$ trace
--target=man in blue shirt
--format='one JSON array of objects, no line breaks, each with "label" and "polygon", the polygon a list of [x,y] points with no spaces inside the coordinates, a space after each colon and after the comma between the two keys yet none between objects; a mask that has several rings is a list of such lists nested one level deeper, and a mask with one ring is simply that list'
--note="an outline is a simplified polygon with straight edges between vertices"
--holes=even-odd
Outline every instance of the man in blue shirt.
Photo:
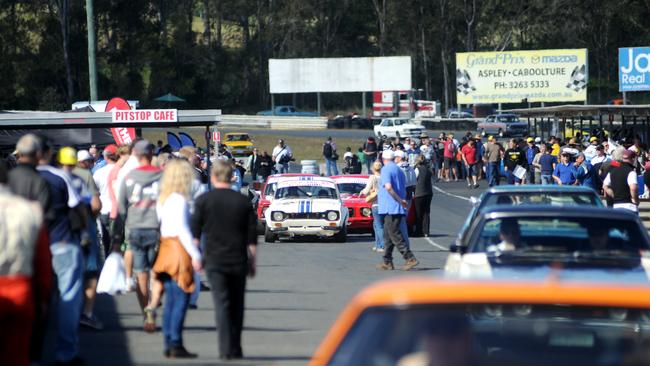
[{"label": "man in blue shirt", "polygon": [[550,150],[546,144],[540,144],[540,153],[542,154],[539,159],[537,166],[540,170],[541,176],[541,185],[549,185],[553,184],[553,180],[552,176],[557,164],[557,158],[553,155],[550,154]]},{"label": "man in blue shirt", "polygon": [[591,164],[587,161],[584,153],[580,153],[577,157],[575,162],[576,176],[577,181],[580,185],[589,187],[595,190],[595,181],[594,176],[596,172]]},{"label": "man in blue shirt", "polygon": [[385,251],[383,261],[384,262],[376,267],[382,270],[394,270],[392,253],[396,245],[406,262],[402,270],[409,270],[419,264],[419,263],[407,246],[400,230],[400,224],[407,212],[408,204],[406,200],[406,179],[404,174],[400,168],[393,162],[394,154],[393,150],[387,150],[382,153],[382,159],[384,163],[381,173],[378,196],[378,213],[384,217],[384,231]]},{"label": "man in blue shirt", "polygon": [[556,167],[553,173],[553,178],[558,185],[574,185],[576,182],[576,171],[574,165],[569,162],[569,153],[565,152],[561,152],[561,161]]}]

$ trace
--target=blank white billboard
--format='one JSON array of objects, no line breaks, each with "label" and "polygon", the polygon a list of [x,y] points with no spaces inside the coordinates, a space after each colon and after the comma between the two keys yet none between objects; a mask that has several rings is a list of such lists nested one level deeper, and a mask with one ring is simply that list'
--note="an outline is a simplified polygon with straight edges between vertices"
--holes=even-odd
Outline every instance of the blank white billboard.
[{"label": "blank white billboard", "polygon": [[390,91],[411,90],[411,56],[397,56],[395,57],[337,58],[274,59],[269,60],[270,94],[291,93],[338,92]]}]

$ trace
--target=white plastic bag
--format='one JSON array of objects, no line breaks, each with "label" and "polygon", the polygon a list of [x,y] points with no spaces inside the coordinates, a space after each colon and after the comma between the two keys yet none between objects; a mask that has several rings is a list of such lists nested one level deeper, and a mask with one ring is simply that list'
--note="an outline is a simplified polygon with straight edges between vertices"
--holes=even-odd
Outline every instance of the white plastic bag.
[{"label": "white plastic bag", "polygon": [[97,284],[97,293],[106,293],[112,295],[123,293],[126,293],[126,281],[124,261],[122,256],[118,253],[113,252],[106,259]]}]

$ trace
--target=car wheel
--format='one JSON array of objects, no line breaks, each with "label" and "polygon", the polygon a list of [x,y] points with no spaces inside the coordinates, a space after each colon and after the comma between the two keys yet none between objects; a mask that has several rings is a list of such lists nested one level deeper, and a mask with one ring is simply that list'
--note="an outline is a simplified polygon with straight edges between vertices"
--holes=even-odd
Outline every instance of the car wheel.
[{"label": "car wheel", "polygon": [[503,136],[504,138],[504,134],[503,130],[499,129],[498,134],[498,136],[502,138]]},{"label": "car wheel", "polygon": [[270,231],[268,227],[265,229],[264,239],[266,243],[273,243],[277,240],[277,236]]},{"label": "car wheel", "polygon": [[347,227],[344,227],[343,229],[336,234],[334,236],[334,241],[337,243],[345,243],[347,240]]}]

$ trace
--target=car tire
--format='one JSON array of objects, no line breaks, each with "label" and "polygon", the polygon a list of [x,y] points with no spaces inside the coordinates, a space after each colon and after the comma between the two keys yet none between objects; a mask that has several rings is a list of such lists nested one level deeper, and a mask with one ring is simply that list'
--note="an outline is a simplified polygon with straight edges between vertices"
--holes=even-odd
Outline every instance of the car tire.
[{"label": "car tire", "polygon": [[275,243],[276,239],[277,241],[277,236],[270,231],[268,227],[266,227],[265,230],[264,235],[264,239],[266,243]]},{"label": "car tire", "polygon": [[344,227],[343,229],[336,234],[334,236],[334,242],[339,243],[345,243],[347,240],[347,227]]}]

